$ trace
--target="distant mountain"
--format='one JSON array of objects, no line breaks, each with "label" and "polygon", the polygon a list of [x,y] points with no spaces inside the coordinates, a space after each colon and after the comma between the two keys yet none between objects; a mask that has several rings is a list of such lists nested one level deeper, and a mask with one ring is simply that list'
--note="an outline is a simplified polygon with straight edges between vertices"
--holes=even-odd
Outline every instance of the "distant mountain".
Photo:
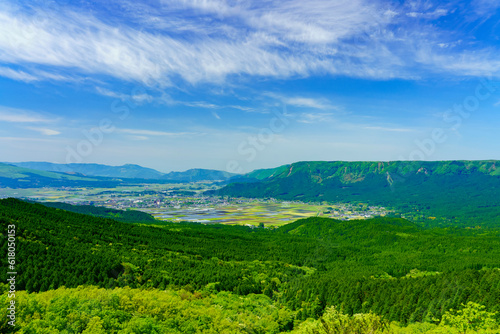
[{"label": "distant mountain", "polygon": [[156,170],[133,164],[126,164],[122,166],[110,166],[101,164],[85,163],[60,164],[45,162],[22,162],[10,163],[7,164],[35,170],[73,174],[80,174],[81,176],[102,177],[126,179],[164,180],[169,180],[179,182],[214,181],[224,181],[236,175],[228,172],[205,169],[191,169],[184,172],[178,172],[162,173]]},{"label": "distant mountain", "polygon": [[230,184],[212,194],[246,197],[271,197],[289,200],[367,203],[374,205],[390,206],[406,213],[416,219],[423,219],[436,224],[439,220],[433,221],[434,217],[441,218],[445,216],[448,221],[466,223],[470,225],[500,224],[500,161],[489,160],[487,161],[434,161],[430,162],[418,161],[370,162],[299,162],[272,169],[258,170],[242,176],[243,182],[239,182],[237,178],[232,179]]},{"label": "distant mountain", "polygon": [[4,187],[17,188],[28,188],[52,186],[66,186],[87,185],[102,186],[106,181],[100,179],[87,177],[78,175],[73,175],[55,172],[43,171],[20,167],[4,163],[0,163],[0,188]]},{"label": "distant mountain", "polygon": [[166,180],[183,181],[187,182],[204,181],[222,181],[227,180],[237,175],[235,174],[223,171],[204,169],[191,169],[184,172],[171,172],[163,175],[162,179]]},{"label": "distant mountain", "polygon": [[138,165],[128,164],[121,166],[110,166],[101,164],[87,163],[82,163],[60,164],[45,162],[20,162],[16,163],[8,163],[16,166],[38,170],[45,171],[68,173],[76,173],[88,176],[95,176],[119,178],[155,179],[160,179],[165,174],[150,168],[146,168]]}]

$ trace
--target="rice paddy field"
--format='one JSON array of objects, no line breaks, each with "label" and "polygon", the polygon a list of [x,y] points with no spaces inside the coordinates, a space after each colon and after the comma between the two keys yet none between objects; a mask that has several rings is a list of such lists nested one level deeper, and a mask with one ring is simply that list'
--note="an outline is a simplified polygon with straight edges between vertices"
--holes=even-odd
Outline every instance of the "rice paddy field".
[{"label": "rice paddy field", "polygon": [[[47,188],[25,189],[2,189],[0,197],[13,197],[44,202],[65,202],[71,204],[89,204],[119,209],[134,209],[149,213],[159,220],[176,222],[185,221],[213,224],[219,223],[223,224],[256,226],[261,225],[267,227],[283,225],[302,218],[321,216],[342,219],[359,219],[368,218],[374,215],[385,215],[385,208],[361,207],[357,204],[341,203],[334,204],[328,203],[316,204],[279,201],[272,199],[253,199],[206,197],[202,195],[203,191],[212,188],[212,184],[194,183],[188,184],[152,184],[111,188]],[[186,193],[191,195],[182,195]]]},{"label": "rice paddy field", "polygon": [[335,217],[337,212],[337,219],[349,214],[350,219],[361,219],[365,218],[365,214],[361,213],[356,214],[342,206],[329,204],[321,205],[314,205],[303,203],[273,202],[256,201],[240,204],[231,204],[220,207],[212,208],[201,208],[197,207],[172,209],[168,208],[145,209],[141,210],[149,213],[161,220],[178,221],[191,221],[205,223],[216,223],[246,225],[255,225],[264,224],[264,226],[280,226],[294,221],[298,219],[317,216]]}]

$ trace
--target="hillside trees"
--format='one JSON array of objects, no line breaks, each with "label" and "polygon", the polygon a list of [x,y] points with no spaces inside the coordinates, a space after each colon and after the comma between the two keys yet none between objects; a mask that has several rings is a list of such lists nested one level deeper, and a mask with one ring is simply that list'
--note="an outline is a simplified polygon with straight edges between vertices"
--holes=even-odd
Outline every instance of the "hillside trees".
[{"label": "hillside trees", "polygon": [[[500,308],[500,239],[498,230],[480,230],[453,228],[426,229],[403,219],[387,218],[353,221],[340,221],[322,218],[303,219],[274,230],[249,228],[241,226],[207,225],[188,223],[166,223],[159,227],[131,224],[59,210],[12,199],[0,200],[0,227],[5,230],[8,224],[16,224],[18,289],[49,296],[54,290],[75,289],[79,286],[113,289],[161,290],[179,293],[179,298],[198,300],[199,296],[228,296],[232,304],[247,297],[269,301],[280,313],[274,318],[279,330],[285,330],[309,318],[318,319],[330,306],[350,317],[357,313],[375,314],[386,322],[398,322],[403,325],[425,321],[437,325],[447,312],[472,302],[481,304],[497,319]],[[147,320],[133,319],[134,326],[156,330]],[[89,314],[75,330],[83,331],[96,314]],[[109,297],[114,309],[120,303],[128,304],[127,298]],[[36,317],[38,301],[25,316]],[[6,239],[4,235],[0,239],[0,249],[6,250]],[[99,319],[94,319],[91,325],[99,330]],[[0,280],[5,281],[5,272],[0,272]],[[107,322],[99,316],[106,331]]]}]

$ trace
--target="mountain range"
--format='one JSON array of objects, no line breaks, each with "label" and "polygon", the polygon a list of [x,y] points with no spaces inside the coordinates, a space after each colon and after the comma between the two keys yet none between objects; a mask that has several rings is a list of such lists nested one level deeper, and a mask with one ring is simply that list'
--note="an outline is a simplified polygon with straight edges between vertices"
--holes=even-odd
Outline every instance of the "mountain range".
[{"label": "mountain range", "polygon": [[155,170],[132,164],[126,164],[122,166],[110,166],[101,164],[87,163],[55,164],[57,163],[43,162],[9,162],[7,163],[15,166],[37,170],[72,174],[76,173],[86,176],[94,176],[126,178],[158,179],[159,179],[165,174]]},{"label": "mountain range", "polygon": [[393,210],[412,220],[434,225],[445,224],[460,224],[468,226],[500,226],[500,162],[496,160],[483,160],[479,161],[402,161],[382,162],[310,161],[294,163],[273,168],[256,170],[241,176],[221,171],[202,169],[191,169],[184,172],[162,173],[156,170],[135,165],[111,166],[95,164],[74,164],[62,165],[49,163],[31,162],[8,164],[0,164],[0,187],[22,188],[56,186],[106,187],[141,182],[175,182],[222,181],[225,186],[220,189],[207,192],[208,195],[261,198],[275,198],[285,200],[297,200],[307,202],[336,202],[383,206]]},{"label": "mountain range", "polygon": [[9,162],[5,163],[0,163],[0,185],[9,183],[11,186],[18,181],[34,185],[38,184],[43,185],[50,181],[78,181],[85,182],[100,181],[115,182],[124,179],[134,179],[183,182],[212,181],[225,181],[236,175],[229,172],[206,169],[192,169],[182,172],[178,172],[162,173],[156,170],[133,164],[126,164],[122,166],[113,166],[89,163],[58,164],[47,162]]},{"label": "mountain range", "polygon": [[404,161],[382,162],[347,162],[341,161],[329,162],[321,161],[299,162],[270,169],[257,170],[237,178],[233,178],[229,184],[217,191],[211,191],[210,194],[262,198],[269,197],[286,200],[364,203],[387,206],[406,213],[412,218],[437,223],[441,218],[453,223],[461,222],[469,225],[500,224],[500,162],[495,160],[481,161]]},{"label": "mountain range", "polygon": [[47,171],[43,171],[26,168],[3,163],[0,163],[0,188],[4,187],[17,188],[33,188],[49,186],[75,186],[79,185],[98,186],[103,186],[103,180],[95,177],[86,177],[82,175],[76,175],[61,173]]}]

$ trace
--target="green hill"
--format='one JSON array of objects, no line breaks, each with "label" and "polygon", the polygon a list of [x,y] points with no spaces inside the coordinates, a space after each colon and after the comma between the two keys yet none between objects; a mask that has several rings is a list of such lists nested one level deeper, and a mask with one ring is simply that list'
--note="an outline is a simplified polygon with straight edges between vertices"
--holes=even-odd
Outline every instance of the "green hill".
[{"label": "green hill", "polygon": [[331,242],[345,242],[354,239],[370,240],[371,242],[380,243],[396,240],[403,240],[415,233],[421,232],[422,228],[415,224],[404,219],[396,218],[376,218],[368,220],[354,220],[344,221],[326,218],[316,217],[301,219],[289,224],[283,226],[277,229],[278,232],[330,241]]},{"label": "green hill", "polygon": [[91,205],[71,205],[66,203],[56,202],[44,202],[39,204],[41,204],[45,206],[68,211],[83,214],[104,218],[109,218],[124,222],[147,223],[153,223],[157,222],[154,217],[144,212],[139,211],[135,210],[119,210],[110,208],[102,207],[98,207]]},{"label": "green hill", "polygon": [[[298,333],[311,333],[306,327],[332,321],[332,306],[342,310],[343,316],[354,322],[358,313],[377,315],[377,321],[398,322],[402,325],[412,324],[408,329],[397,333],[423,333],[422,328],[437,328],[435,322],[448,312],[470,302],[483,304],[496,322],[493,312],[499,312],[500,282],[500,230],[445,228],[425,229],[403,219],[383,218],[359,221],[339,221],[322,218],[303,219],[275,230],[250,228],[243,226],[206,225],[190,223],[164,223],[160,226],[149,226],[84,215],[12,199],[0,200],[0,228],[5,231],[15,228],[16,252],[16,291],[18,305],[17,322],[26,326],[26,333],[74,332],[99,333],[183,333],[187,332],[212,333],[280,333],[294,329]],[[6,306],[9,300],[6,293],[0,294],[0,332],[11,333],[17,332],[7,325]],[[0,248],[7,255],[8,241],[5,232],[0,239]],[[318,319],[326,309],[322,322],[312,323],[306,318]],[[7,282],[7,271],[2,271],[0,277],[2,282]],[[2,257],[1,265],[7,268],[7,257]],[[6,292],[7,284],[1,283],[0,292]]]},{"label": "green hill", "polygon": [[249,197],[271,197],[289,200],[369,203],[373,205],[389,206],[416,220],[426,221],[428,216],[439,217],[431,223],[459,223],[471,226],[480,225],[491,225],[500,226],[500,204],[497,200],[500,196],[500,166],[498,161],[455,161],[413,162],[398,161],[392,162],[300,162],[268,170],[247,174],[256,181],[240,183],[236,180],[215,193],[222,195]]}]

